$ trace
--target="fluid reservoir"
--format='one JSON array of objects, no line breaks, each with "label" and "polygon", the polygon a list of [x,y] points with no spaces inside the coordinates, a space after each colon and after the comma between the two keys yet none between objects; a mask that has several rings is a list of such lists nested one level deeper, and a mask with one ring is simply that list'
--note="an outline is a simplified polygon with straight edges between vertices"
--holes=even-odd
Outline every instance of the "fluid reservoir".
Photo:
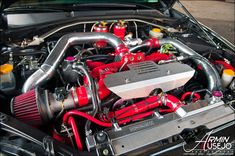
[{"label": "fluid reservoir", "polygon": [[122,40],[124,40],[124,39],[126,32],[126,25],[124,21],[120,21],[114,25],[113,33]]},{"label": "fluid reservoir", "polygon": [[[108,31],[107,23],[105,22],[100,22],[97,24],[96,25],[94,28],[95,33],[96,32],[100,32],[107,33]],[[104,40],[99,40],[101,41],[97,41],[95,45],[97,46],[95,47],[102,48],[103,48],[107,46],[107,42]]]},{"label": "fluid reservoir", "polygon": [[227,87],[232,81],[235,75],[235,72],[231,69],[224,69],[223,72],[221,80],[222,82],[223,87]]},{"label": "fluid reservoir", "polygon": [[5,91],[3,92],[8,92],[14,90],[15,88],[15,79],[14,75],[12,71],[13,69],[13,65],[9,64],[3,64],[5,65],[1,65],[0,68],[0,90]]},{"label": "fluid reservoir", "polygon": [[156,38],[161,39],[163,37],[163,33],[162,33],[160,28],[153,28],[153,29],[149,31],[149,36],[152,38]]}]

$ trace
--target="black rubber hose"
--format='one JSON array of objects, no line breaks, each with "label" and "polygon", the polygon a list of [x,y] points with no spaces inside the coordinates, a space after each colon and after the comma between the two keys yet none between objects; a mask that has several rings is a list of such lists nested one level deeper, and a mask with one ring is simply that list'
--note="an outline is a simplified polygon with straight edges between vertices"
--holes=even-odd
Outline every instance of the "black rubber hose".
[{"label": "black rubber hose", "polygon": [[[101,103],[101,108],[108,107],[106,108],[111,108],[114,103],[119,99],[121,98],[117,96],[113,94],[114,95],[110,95],[107,99],[102,102]],[[92,111],[93,106],[91,105],[87,105],[89,106],[80,107],[82,108],[77,108],[77,110],[81,111],[85,111],[83,112],[88,111]]]},{"label": "black rubber hose", "polygon": [[117,96],[113,94],[114,95],[109,96],[109,98],[108,98],[103,102],[101,103],[102,107],[104,107],[111,108],[114,103],[119,99],[121,98]]},{"label": "black rubber hose", "polygon": [[146,43],[142,43],[142,44],[136,46],[129,49],[129,50],[131,53],[135,53],[139,51],[137,50],[141,50],[143,48],[149,47]]},{"label": "black rubber hose", "polygon": [[81,61],[90,60],[95,61],[108,60],[116,58],[114,57],[116,56],[106,55],[95,55],[91,56],[88,56],[84,58],[81,59]]}]

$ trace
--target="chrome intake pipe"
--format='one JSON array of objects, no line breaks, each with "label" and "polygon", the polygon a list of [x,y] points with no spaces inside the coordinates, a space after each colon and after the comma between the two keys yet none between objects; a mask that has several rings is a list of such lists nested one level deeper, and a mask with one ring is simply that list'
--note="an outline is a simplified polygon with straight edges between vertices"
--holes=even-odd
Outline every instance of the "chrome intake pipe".
[{"label": "chrome intake pipe", "polygon": [[82,44],[94,42],[102,40],[104,40],[111,44],[115,49],[115,50],[118,55],[122,55],[123,52],[129,52],[128,48],[124,45],[123,41],[114,35],[110,33],[99,33],[94,32],[90,33],[73,33],[62,36],[57,43],[45,61],[38,70],[27,79],[23,86],[22,91],[24,93],[30,90],[35,87],[43,84],[53,77],[54,74],[60,62],[63,58],[65,54],[67,49],[71,46],[77,44]]},{"label": "chrome intake pipe", "polygon": [[163,45],[169,43],[173,45],[175,47],[182,53],[186,54],[188,56],[198,65],[202,66],[202,67],[207,78],[208,84],[208,90],[213,91],[215,91],[221,89],[221,82],[219,74],[210,62],[205,58],[187,46],[181,42],[175,39],[170,38],[166,38],[158,40],[159,39],[153,38],[148,40],[147,40],[141,44],[135,47],[131,48],[130,47],[130,52],[132,52],[133,53],[138,51],[139,49],[147,47],[154,48],[160,48],[162,44]]},{"label": "chrome intake pipe", "polygon": [[192,59],[196,64],[201,66],[207,78],[208,84],[208,89],[211,91],[215,91],[221,89],[221,82],[220,77],[218,73],[211,63],[205,58],[187,46],[181,42],[175,39],[167,38],[165,39],[163,39],[159,40],[159,44],[162,45],[168,43],[172,44],[175,47],[182,53],[183,53],[189,56],[192,56]]}]

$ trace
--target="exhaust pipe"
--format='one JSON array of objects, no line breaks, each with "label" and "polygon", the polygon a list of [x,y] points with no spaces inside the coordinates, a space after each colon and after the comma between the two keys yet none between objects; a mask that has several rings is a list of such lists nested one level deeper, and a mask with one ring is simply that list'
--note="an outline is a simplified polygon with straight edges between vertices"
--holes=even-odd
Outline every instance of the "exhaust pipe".
[{"label": "exhaust pipe", "polygon": [[125,53],[129,52],[128,48],[124,45],[123,41],[114,35],[110,33],[97,33],[94,32],[90,33],[73,33],[65,35],[59,39],[59,40],[45,61],[38,70],[27,79],[22,89],[22,92],[25,93],[35,87],[43,84],[53,77],[54,74],[60,62],[63,58],[65,54],[67,49],[71,46],[77,44],[81,44],[95,42],[100,40],[104,40],[110,43],[115,49],[116,54],[120,56],[122,56],[124,52]]}]

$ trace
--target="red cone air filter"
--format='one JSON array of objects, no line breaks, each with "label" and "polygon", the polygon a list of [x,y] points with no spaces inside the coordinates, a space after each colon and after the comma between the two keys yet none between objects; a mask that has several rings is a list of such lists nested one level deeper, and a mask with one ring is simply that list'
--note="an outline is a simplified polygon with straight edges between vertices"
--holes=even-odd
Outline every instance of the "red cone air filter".
[{"label": "red cone air filter", "polygon": [[18,119],[25,122],[30,124],[33,125],[38,125],[42,123],[41,115],[40,115],[38,107],[36,94],[36,90],[32,90],[28,92],[18,96],[13,99],[12,100],[11,106],[12,112],[15,116]]}]

